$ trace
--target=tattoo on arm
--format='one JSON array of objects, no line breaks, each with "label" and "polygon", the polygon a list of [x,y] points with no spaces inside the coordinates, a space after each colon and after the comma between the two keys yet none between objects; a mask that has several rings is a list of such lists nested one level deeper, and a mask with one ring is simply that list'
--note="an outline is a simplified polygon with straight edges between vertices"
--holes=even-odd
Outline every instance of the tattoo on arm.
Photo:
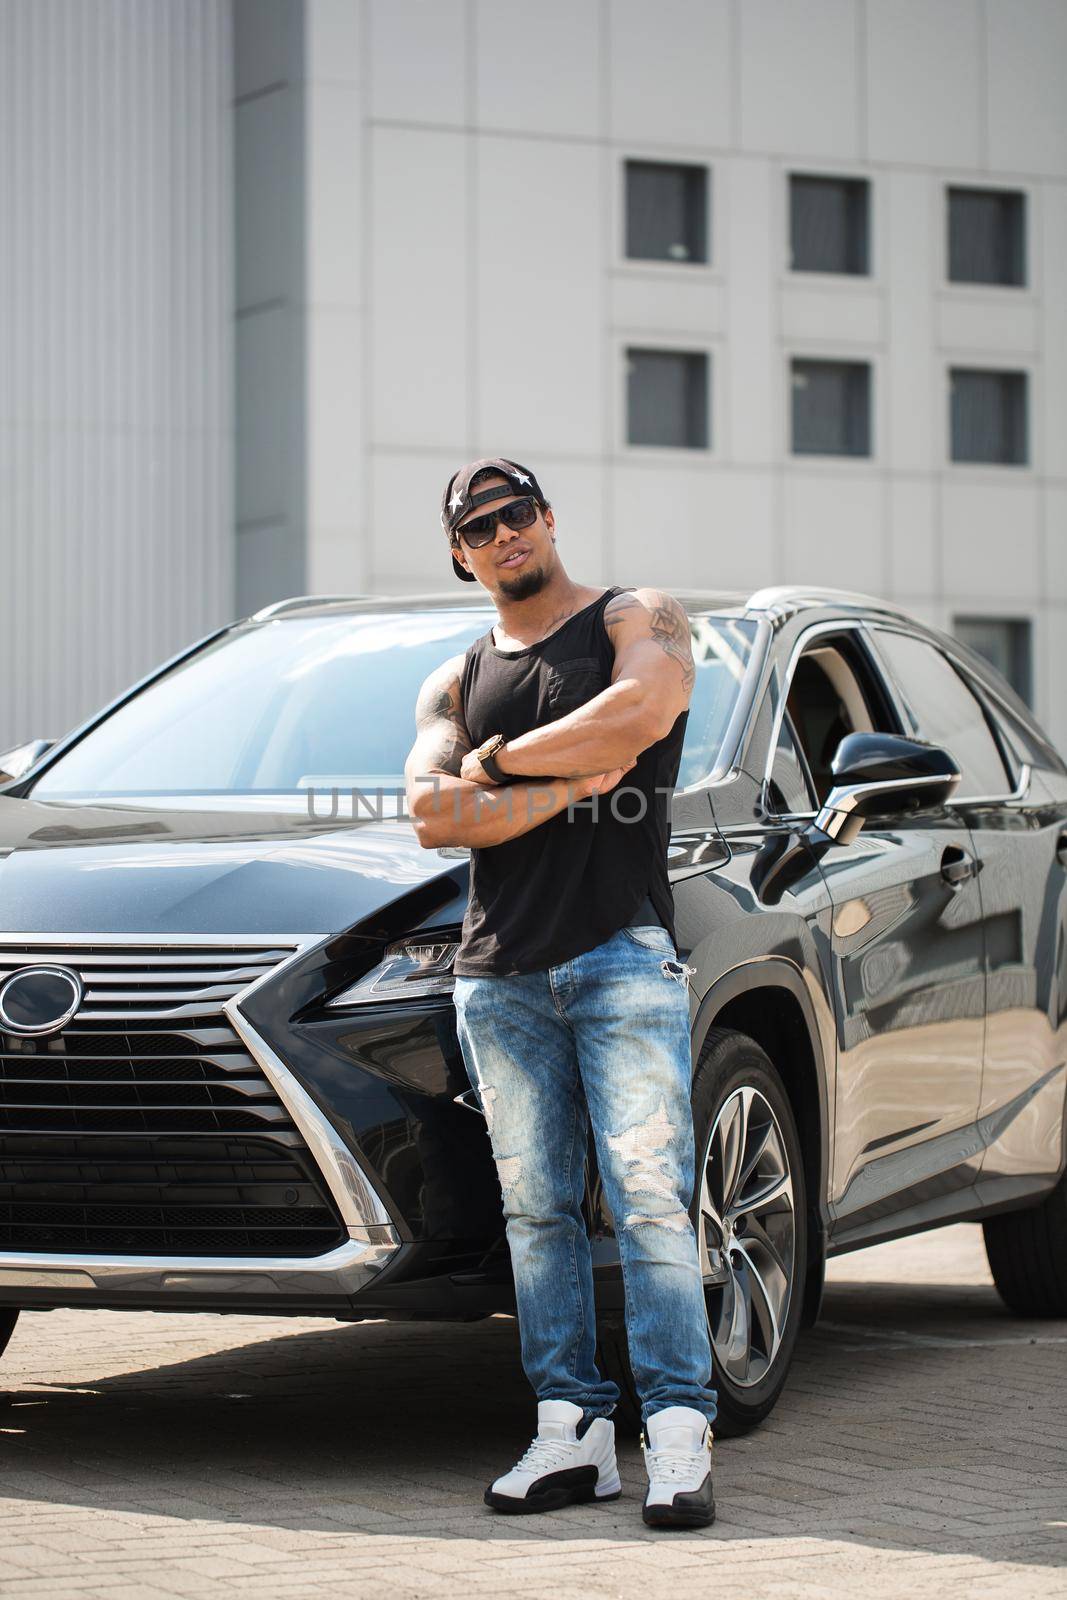
[{"label": "tattoo on arm", "polygon": [[682,668],[683,686],[688,696],[695,682],[695,669],[688,616],[679,602],[671,596],[659,591],[651,591],[652,604],[651,609],[650,631],[653,639],[667,655],[678,662]]},{"label": "tattoo on arm", "polygon": [[632,593],[624,592],[612,598],[604,609],[603,616],[604,624],[611,637],[611,630],[621,622],[625,620],[636,610],[642,609],[640,603]]},{"label": "tattoo on arm", "polygon": [[634,593],[623,593],[611,600],[604,610],[604,621],[611,637],[612,628],[630,619],[635,611],[643,611],[647,615],[651,639],[670,657],[678,662],[682,670],[683,686],[687,695],[691,693],[695,680],[695,674],[689,620],[684,608],[673,596],[657,590],[645,590],[645,600],[639,600]]},{"label": "tattoo on arm", "polygon": [[419,694],[415,714],[417,733],[416,749],[419,762],[425,770],[437,770],[458,776],[463,757],[473,746],[465,724],[461,702],[460,678],[449,662],[427,680]]}]

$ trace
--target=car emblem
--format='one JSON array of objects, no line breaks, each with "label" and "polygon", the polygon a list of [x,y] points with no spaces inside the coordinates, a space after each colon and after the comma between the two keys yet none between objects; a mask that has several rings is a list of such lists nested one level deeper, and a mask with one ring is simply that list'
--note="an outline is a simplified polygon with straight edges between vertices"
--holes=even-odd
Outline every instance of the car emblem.
[{"label": "car emblem", "polygon": [[83,997],[83,983],[77,973],[65,967],[50,965],[38,965],[19,969],[0,986],[0,1029],[16,1034],[39,1036],[59,1031],[76,1013]]}]

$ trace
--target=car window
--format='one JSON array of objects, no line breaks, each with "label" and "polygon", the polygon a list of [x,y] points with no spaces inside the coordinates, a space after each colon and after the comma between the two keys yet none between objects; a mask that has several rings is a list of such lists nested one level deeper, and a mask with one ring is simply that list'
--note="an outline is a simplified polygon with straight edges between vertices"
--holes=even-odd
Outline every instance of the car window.
[{"label": "car window", "polygon": [[[1059,773],[1067,772],[1067,766],[1028,707],[988,661],[954,639],[953,664],[981,701],[1011,766],[1025,764],[1038,769],[1046,768]],[[986,674],[993,674],[997,689],[991,693]]]},{"label": "car window", "polygon": [[798,659],[789,686],[786,707],[813,781],[819,804],[825,801],[833,784],[832,760],[842,739],[849,733],[880,730],[896,731],[895,725],[880,702],[867,665],[851,639],[821,636]]},{"label": "car window", "polygon": [[1010,790],[1014,791],[1020,780],[1024,765],[1041,765],[1040,758],[1035,759],[1033,738],[1012,715],[1002,708],[991,705],[982,687],[962,663],[954,660],[952,664],[964,683],[979,702],[998,748],[1002,761],[1007,768]]},{"label": "car window", "polygon": [[1050,767],[1058,772],[1063,770],[1060,759],[1044,740],[1040,739],[1023,721],[998,703],[988,712],[1000,736],[1000,742],[1016,770],[1013,775],[1017,784],[1023,764],[1035,768]]},{"label": "car window", "polygon": [[[379,795],[402,794],[404,763],[415,736],[414,709],[421,684],[436,666],[462,652],[491,625],[487,610],[414,610],[348,615],[294,616],[240,625],[178,664],[99,722],[40,774],[31,791],[39,798],[82,799],[262,795],[306,809],[309,792],[358,789],[368,805],[377,807]],[[684,737],[678,787],[701,780],[714,768],[749,665],[758,624],[748,619],[705,614],[691,619],[695,682]]]},{"label": "car window", "polygon": [[958,797],[1001,795],[1014,787],[980,702],[945,655],[932,644],[913,635],[886,629],[875,629],[877,650],[885,658],[918,737],[943,747],[952,755],[962,773]]},{"label": "car window", "polygon": [[756,626],[751,620],[706,616],[690,617],[691,639],[695,673],[676,787],[682,788],[698,782],[712,772],[720,757],[722,742],[743,681],[747,672],[756,635]]},{"label": "car window", "polygon": [[770,812],[779,815],[798,812],[807,812],[814,809],[814,795],[810,784],[804,759],[799,750],[789,715],[787,710],[783,716],[771,769],[769,790],[767,801]]}]

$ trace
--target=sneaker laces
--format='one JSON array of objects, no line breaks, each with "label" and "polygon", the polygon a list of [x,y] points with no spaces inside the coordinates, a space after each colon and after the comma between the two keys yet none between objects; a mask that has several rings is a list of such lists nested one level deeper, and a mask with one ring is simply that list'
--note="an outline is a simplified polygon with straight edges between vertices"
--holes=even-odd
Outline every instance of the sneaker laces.
[{"label": "sneaker laces", "polygon": [[692,1478],[694,1474],[708,1471],[709,1451],[687,1452],[668,1450],[655,1451],[647,1449],[645,1458],[650,1482],[679,1481]]},{"label": "sneaker laces", "polygon": [[546,1440],[536,1436],[512,1470],[535,1473],[561,1467],[568,1459],[573,1452],[574,1446],[570,1441]]}]

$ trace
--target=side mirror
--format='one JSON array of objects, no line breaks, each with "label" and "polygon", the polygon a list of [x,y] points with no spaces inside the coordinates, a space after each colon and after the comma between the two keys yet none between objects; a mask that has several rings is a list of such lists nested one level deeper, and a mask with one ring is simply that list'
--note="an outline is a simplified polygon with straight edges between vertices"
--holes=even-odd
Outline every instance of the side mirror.
[{"label": "side mirror", "polygon": [[841,740],[831,764],[834,784],[814,821],[802,830],[769,840],[757,856],[753,866],[753,886],[762,903],[773,905],[808,872],[832,844],[848,844],[857,836],[866,817],[873,814],[905,815],[918,807],[945,804],[960,782],[960,772],[950,754],[937,746],[886,733],[853,733]]},{"label": "side mirror", "polygon": [[0,784],[13,781],[25,775],[56,742],[54,739],[42,739],[38,738],[0,753]]},{"label": "side mirror", "polygon": [[752,886],[765,906],[777,906],[786,890],[790,890],[833,845],[850,845],[868,817],[876,813],[903,816],[925,805],[943,805],[956,791],[961,771],[945,749],[894,733],[847,733],[832,755],[833,786],[815,819],[802,831],[769,839],[753,865]]},{"label": "side mirror", "polygon": [[961,774],[952,756],[941,747],[887,733],[851,733],[841,740],[832,761],[833,786],[815,820],[814,829],[836,843],[848,844],[858,834],[866,817],[873,814],[904,815],[921,807],[945,804],[957,788]]}]

